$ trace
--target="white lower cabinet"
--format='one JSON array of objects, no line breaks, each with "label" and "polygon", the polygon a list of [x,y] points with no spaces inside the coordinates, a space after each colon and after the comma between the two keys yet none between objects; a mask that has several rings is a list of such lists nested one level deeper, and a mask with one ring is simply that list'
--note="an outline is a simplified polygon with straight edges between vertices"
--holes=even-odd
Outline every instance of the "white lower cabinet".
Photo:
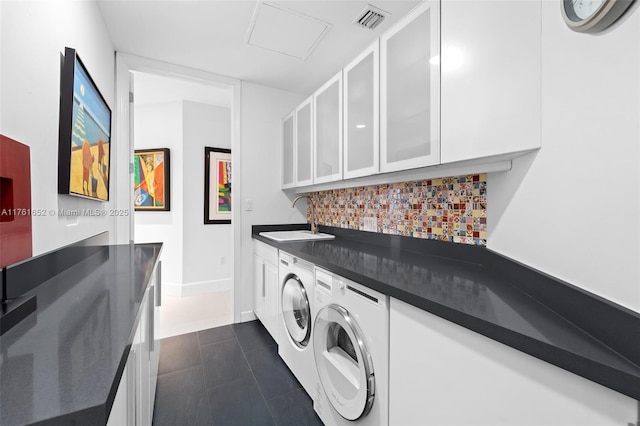
[{"label": "white lower cabinet", "polygon": [[277,343],[278,319],[278,250],[261,242],[254,240],[253,268],[254,296],[254,313]]},{"label": "white lower cabinet", "polygon": [[[107,425],[110,426],[119,426],[133,424],[133,406],[129,401],[129,395],[132,390],[128,379],[131,367],[131,363],[128,361],[123,372],[110,413]],[[131,354],[129,360],[131,359]]]},{"label": "white lower cabinet", "polygon": [[[265,297],[264,274],[264,260],[261,256],[254,252],[253,255],[253,273],[254,295],[254,313],[258,319],[262,320],[265,316]],[[256,242],[254,242],[255,247]]]},{"label": "white lower cabinet", "polygon": [[436,316],[410,305],[392,298],[390,304],[390,425],[467,425],[510,425],[564,426],[587,425],[626,425],[637,416],[635,402],[623,395]]},{"label": "white lower cabinet", "polygon": [[160,346],[158,337],[159,308],[155,302],[156,281],[158,277],[157,270],[152,279],[152,284],[147,287],[140,308],[140,318],[132,344],[127,362],[121,378],[107,424],[111,426],[147,426],[152,424],[156,389]]}]

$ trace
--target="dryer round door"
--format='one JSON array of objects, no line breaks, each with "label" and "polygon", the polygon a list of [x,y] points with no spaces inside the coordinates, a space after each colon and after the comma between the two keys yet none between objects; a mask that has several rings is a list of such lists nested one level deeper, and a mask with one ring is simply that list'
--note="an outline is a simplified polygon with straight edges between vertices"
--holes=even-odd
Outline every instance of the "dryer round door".
[{"label": "dryer round door", "polygon": [[289,336],[295,345],[301,348],[307,347],[311,334],[311,317],[310,306],[307,294],[303,284],[298,277],[294,275],[289,275],[283,286],[281,300],[281,306],[284,323]]},{"label": "dryer round door", "polygon": [[353,421],[367,415],[371,409],[374,401],[374,391],[375,385],[372,359],[365,344],[365,340],[360,329],[350,314],[344,307],[333,304],[324,307],[318,312],[314,325],[313,345],[317,369],[322,386],[333,408],[343,417],[348,420]]}]

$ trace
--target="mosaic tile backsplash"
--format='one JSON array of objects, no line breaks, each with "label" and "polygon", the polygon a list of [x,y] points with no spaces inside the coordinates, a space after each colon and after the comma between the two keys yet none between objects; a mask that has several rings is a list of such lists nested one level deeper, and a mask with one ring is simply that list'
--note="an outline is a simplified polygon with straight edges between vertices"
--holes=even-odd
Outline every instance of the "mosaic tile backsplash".
[{"label": "mosaic tile backsplash", "polygon": [[[377,217],[377,232],[383,233],[477,245],[486,245],[487,234],[486,213],[486,174],[479,174],[399,183],[323,191],[309,194],[315,207],[315,217],[318,224],[349,229],[364,230],[364,218]],[[308,217],[312,213],[308,207]]]}]

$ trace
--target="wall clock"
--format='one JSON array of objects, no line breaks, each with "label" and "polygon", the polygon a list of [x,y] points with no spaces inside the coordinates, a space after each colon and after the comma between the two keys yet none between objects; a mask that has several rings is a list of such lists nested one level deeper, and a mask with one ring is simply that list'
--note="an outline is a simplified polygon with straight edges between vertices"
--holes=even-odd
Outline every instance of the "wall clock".
[{"label": "wall clock", "polygon": [[589,33],[593,33],[601,31],[608,27],[616,21],[635,0],[562,0],[562,11],[563,17],[567,25],[574,31]]}]

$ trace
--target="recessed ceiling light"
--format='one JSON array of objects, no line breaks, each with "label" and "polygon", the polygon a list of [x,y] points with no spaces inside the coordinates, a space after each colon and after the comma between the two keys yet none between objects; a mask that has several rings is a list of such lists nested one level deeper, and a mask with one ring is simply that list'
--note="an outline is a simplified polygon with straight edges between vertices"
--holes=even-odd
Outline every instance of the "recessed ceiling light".
[{"label": "recessed ceiling light", "polygon": [[366,128],[366,125],[364,124],[359,124],[355,126],[356,128],[361,129]]}]

